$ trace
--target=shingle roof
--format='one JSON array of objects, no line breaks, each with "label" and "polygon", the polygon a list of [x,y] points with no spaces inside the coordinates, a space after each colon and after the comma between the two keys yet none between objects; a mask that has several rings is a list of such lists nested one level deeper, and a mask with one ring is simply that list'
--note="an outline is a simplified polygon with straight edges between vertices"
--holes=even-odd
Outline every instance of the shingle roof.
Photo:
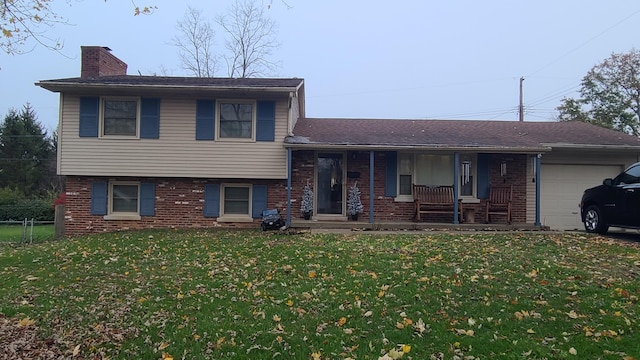
[{"label": "shingle roof", "polygon": [[640,139],[623,133],[580,122],[531,122],[464,120],[402,120],[380,119],[329,119],[305,118],[298,121],[293,131],[294,136],[290,136],[285,140],[287,144],[305,146],[303,144],[331,146],[453,148],[514,149],[522,150],[549,149],[549,147],[600,147],[623,148],[637,147],[640,152]]},{"label": "shingle roof", "polygon": [[38,85],[48,89],[67,86],[98,85],[143,86],[152,87],[205,87],[213,89],[218,88],[274,88],[283,88],[285,89],[298,87],[303,81],[303,79],[295,78],[210,78],[188,77],[146,76],[122,75],[120,76],[105,76],[93,78],[83,78],[79,77],[39,81]]}]

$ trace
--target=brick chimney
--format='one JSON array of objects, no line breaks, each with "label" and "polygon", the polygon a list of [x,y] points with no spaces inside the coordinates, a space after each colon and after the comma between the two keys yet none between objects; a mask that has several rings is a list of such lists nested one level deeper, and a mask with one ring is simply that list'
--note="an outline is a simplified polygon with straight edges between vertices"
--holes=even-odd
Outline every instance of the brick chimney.
[{"label": "brick chimney", "polygon": [[103,76],[126,75],[127,69],[127,64],[111,54],[111,50],[107,47],[93,46],[81,46],[82,59],[81,70],[81,78],[94,78]]}]

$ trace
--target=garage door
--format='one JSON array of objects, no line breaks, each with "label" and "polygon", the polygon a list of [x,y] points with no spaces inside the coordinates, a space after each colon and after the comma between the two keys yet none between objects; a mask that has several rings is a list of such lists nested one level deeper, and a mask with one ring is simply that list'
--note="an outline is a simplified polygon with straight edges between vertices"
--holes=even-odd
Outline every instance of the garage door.
[{"label": "garage door", "polygon": [[543,164],[541,174],[541,202],[540,206],[541,214],[541,223],[555,230],[565,230],[584,229],[580,220],[578,204],[585,189],[602,184],[603,180],[608,177],[614,177],[623,170],[623,166],[617,165],[569,165]]}]

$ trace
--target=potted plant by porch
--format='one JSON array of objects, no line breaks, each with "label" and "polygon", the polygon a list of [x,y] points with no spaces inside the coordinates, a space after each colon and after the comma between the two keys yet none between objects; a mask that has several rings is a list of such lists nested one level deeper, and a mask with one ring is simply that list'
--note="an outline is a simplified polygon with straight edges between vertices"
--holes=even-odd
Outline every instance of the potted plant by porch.
[{"label": "potted plant by porch", "polygon": [[359,189],[357,186],[357,180],[350,188],[349,190],[347,208],[347,213],[351,216],[352,220],[357,220],[359,215],[363,210],[363,206],[361,200],[361,194]]},{"label": "potted plant by porch", "polygon": [[308,181],[303,190],[301,205],[301,211],[302,215],[305,220],[309,220],[312,214],[313,206],[313,192],[310,185]]}]

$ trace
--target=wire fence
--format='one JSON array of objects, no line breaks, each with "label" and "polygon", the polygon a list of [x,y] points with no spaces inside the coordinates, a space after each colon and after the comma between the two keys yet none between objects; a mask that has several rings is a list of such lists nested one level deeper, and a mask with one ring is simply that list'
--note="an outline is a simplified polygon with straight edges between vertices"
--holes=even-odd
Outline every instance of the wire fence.
[{"label": "wire fence", "polygon": [[0,245],[25,245],[52,240],[55,238],[55,221],[37,221],[33,219],[28,219],[26,218],[21,221],[0,221]]}]

